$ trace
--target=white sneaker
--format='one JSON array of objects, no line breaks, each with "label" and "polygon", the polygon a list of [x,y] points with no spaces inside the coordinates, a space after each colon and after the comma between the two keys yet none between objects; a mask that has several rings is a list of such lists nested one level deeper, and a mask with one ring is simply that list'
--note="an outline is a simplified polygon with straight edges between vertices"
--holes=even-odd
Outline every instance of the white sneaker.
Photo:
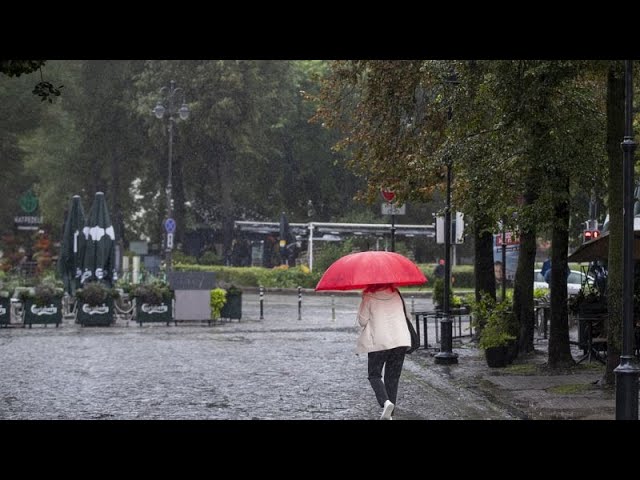
[{"label": "white sneaker", "polygon": [[384,404],[384,406],[382,414],[380,418],[380,420],[391,420],[391,415],[393,411],[394,407],[394,404],[388,400],[386,400]]}]

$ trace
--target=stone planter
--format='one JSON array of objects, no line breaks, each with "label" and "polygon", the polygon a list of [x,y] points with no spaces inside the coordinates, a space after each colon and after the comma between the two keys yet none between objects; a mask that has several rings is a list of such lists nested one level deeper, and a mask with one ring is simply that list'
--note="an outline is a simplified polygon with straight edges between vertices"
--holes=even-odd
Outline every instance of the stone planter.
[{"label": "stone planter", "polygon": [[114,310],[113,301],[110,297],[106,302],[99,306],[91,306],[85,303],[78,304],[77,321],[81,326],[110,326],[114,321]]},{"label": "stone planter", "polygon": [[[168,325],[173,320],[172,315],[172,300],[164,301],[160,304],[152,304],[144,303],[141,298],[137,297],[135,298],[136,306],[136,320],[141,327],[144,322],[164,322]],[[176,326],[178,321],[173,321]]]},{"label": "stone planter", "polygon": [[8,325],[10,322],[10,297],[0,297],[0,325]]},{"label": "stone planter", "polygon": [[43,307],[38,307],[32,299],[28,299],[25,303],[24,312],[24,326],[29,325],[29,329],[34,324],[55,324],[57,328],[62,321],[62,308],[61,299],[57,299],[52,303]]},{"label": "stone planter", "polygon": [[236,319],[240,320],[242,313],[242,292],[238,293],[233,293],[231,294],[227,293],[226,300],[225,304],[221,310],[220,314],[220,318],[232,319]]}]

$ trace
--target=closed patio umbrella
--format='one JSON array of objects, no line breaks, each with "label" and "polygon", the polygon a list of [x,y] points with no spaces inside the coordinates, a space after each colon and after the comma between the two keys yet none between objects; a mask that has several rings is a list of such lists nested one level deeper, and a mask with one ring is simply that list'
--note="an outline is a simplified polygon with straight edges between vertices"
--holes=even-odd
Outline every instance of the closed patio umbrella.
[{"label": "closed patio umbrella", "polygon": [[103,192],[97,192],[83,231],[86,242],[86,246],[83,258],[83,270],[81,280],[82,284],[92,281],[100,281],[112,286],[117,277],[115,266],[115,235],[113,226],[110,219],[104,194]]},{"label": "closed patio umbrella", "polygon": [[72,197],[64,224],[62,241],[61,246],[61,253],[58,262],[57,269],[64,283],[64,290],[71,295],[75,295],[75,290],[80,287],[81,270],[85,246],[85,238],[83,234],[83,230],[85,223],[84,211],[82,206],[80,197],[76,195]]}]

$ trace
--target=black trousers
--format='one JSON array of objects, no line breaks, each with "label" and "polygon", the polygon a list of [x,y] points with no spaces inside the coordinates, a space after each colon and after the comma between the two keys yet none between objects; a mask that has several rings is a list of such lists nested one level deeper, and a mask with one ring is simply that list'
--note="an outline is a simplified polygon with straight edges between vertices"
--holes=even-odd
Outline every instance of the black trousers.
[{"label": "black trousers", "polygon": [[[390,400],[395,406],[397,397],[398,386],[407,347],[398,347],[392,349],[373,352],[368,352],[368,377],[377,399],[380,406],[383,407],[386,400]],[[384,383],[382,379],[382,372],[384,366]]]}]

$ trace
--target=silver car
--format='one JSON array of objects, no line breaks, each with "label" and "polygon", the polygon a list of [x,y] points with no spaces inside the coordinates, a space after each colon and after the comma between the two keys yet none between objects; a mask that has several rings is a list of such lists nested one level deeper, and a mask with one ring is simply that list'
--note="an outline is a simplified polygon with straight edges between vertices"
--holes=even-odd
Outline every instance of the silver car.
[{"label": "silver car", "polygon": [[[587,280],[592,285],[594,281],[593,277],[585,275],[585,274],[579,271],[571,270],[567,280],[567,292],[568,296],[577,295]],[[541,269],[534,269],[534,288],[550,289],[548,283],[544,281],[544,279],[541,273]]]}]

